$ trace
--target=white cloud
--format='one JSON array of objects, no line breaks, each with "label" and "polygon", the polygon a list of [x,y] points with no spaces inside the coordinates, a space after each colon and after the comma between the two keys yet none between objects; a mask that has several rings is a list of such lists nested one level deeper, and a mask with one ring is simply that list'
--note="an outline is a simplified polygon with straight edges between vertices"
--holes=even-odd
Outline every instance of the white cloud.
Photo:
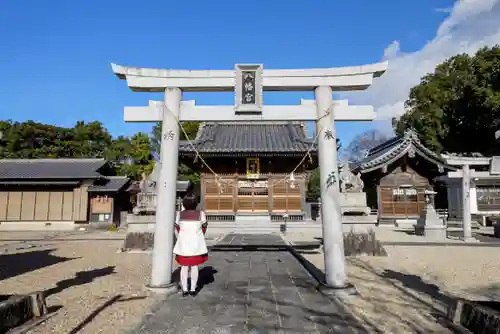
[{"label": "white cloud", "polygon": [[[410,53],[401,52],[399,40],[393,42],[384,50],[384,59],[389,60],[389,69],[382,77],[375,80],[373,86],[364,94],[358,98],[350,95],[352,101],[372,104],[376,108],[378,120],[387,119],[400,116],[405,113],[404,104],[411,88],[419,83],[422,76],[433,71],[438,64],[450,57],[460,53],[474,54],[480,47],[500,44],[500,0],[458,0],[450,10],[448,17],[439,25],[434,38],[418,51]],[[387,130],[384,125],[383,130]]]},{"label": "white cloud", "polygon": [[384,60],[388,60],[393,59],[399,55],[400,51],[400,42],[396,40],[397,41],[393,41],[389,46],[385,48],[384,52],[384,56],[383,58]]}]

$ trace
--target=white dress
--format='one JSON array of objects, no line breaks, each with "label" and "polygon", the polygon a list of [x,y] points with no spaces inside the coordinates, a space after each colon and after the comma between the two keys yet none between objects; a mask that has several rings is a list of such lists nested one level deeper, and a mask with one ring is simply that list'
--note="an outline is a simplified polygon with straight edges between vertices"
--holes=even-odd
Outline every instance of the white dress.
[{"label": "white dress", "polygon": [[177,212],[176,219],[176,223],[179,227],[179,231],[177,234],[177,240],[173,252],[174,254],[186,257],[203,255],[208,253],[202,226],[206,221],[205,214],[200,211],[200,220],[179,220],[180,214]]}]

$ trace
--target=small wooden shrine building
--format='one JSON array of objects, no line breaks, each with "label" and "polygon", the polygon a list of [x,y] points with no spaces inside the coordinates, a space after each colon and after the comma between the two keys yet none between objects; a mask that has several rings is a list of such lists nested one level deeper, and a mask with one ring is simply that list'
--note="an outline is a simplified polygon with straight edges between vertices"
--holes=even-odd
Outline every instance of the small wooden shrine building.
[{"label": "small wooden shrine building", "polygon": [[[226,220],[238,215],[254,214],[272,216],[279,215],[280,217],[285,213],[298,216],[304,214],[307,188],[306,171],[317,167],[316,151],[315,147],[307,154],[313,143],[313,139],[307,136],[305,125],[299,122],[220,122],[201,124],[196,137],[193,141],[180,141],[179,155],[183,162],[200,172],[201,200],[204,209],[208,215],[218,216]],[[302,164],[295,172],[292,180],[285,180],[302,160]],[[197,156],[196,150],[211,169],[207,168]]]},{"label": "small wooden shrine building", "polygon": [[402,136],[395,137],[371,149],[363,160],[350,168],[355,173],[361,173],[367,195],[368,205],[373,209],[378,209],[379,221],[394,221],[400,219],[415,219],[420,215],[425,206],[425,198],[424,193],[425,189],[431,186],[438,192],[436,199],[436,208],[447,208],[446,189],[443,184],[436,184],[433,180],[449,171],[455,171],[455,167],[447,165],[443,157],[426,148],[420,141],[415,131],[409,130]]}]

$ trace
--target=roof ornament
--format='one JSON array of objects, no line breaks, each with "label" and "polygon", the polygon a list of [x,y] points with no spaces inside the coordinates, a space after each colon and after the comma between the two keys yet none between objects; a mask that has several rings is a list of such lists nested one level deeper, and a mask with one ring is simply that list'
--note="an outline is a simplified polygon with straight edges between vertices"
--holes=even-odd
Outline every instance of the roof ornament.
[{"label": "roof ornament", "polygon": [[418,135],[418,132],[413,128],[407,128],[409,129],[405,130],[403,137],[405,139],[413,140],[420,143],[420,139]]},{"label": "roof ornament", "polygon": [[415,158],[416,151],[414,147],[412,146],[414,145],[410,146],[409,151],[408,149],[408,154],[409,158],[413,158],[411,159]]}]

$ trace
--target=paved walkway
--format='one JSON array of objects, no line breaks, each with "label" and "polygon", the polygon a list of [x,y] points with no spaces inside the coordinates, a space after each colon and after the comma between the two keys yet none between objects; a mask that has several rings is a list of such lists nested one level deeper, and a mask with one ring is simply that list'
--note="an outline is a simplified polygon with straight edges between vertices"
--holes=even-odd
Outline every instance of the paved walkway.
[{"label": "paved walkway", "polygon": [[[248,251],[244,248],[236,251],[212,251],[208,261],[200,273],[200,280],[204,285],[197,297],[184,298],[179,294],[171,296],[157,305],[133,333],[368,333],[338,302],[334,302],[316,291],[316,282],[288,251]],[[235,245],[284,245],[283,239],[276,235],[228,235],[219,243]]]}]

